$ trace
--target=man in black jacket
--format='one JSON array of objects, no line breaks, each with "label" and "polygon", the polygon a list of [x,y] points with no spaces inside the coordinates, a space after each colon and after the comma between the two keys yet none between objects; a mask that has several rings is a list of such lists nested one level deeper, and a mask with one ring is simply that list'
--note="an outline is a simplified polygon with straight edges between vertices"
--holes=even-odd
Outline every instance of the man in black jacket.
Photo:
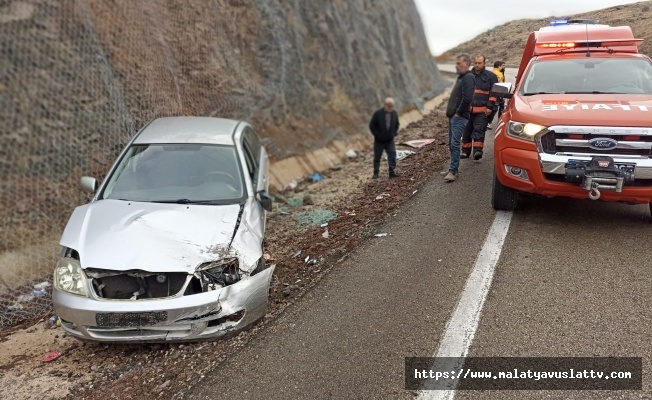
[{"label": "man in black jacket", "polygon": [[464,130],[469,122],[470,114],[470,106],[475,84],[473,75],[469,70],[471,62],[470,56],[466,54],[462,54],[457,57],[456,68],[458,75],[455,85],[451,93],[446,111],[446,115],[449,119],[449,145],[451,156],[450,165],[447,170],[442,171],[442,175],[445,175],[445,181],[450,182],[457,180],[460,158],[460,144]]},{"label": "man in black jacket", "polygon": [[369,125],[369,128],[374,137],[374,170],[373,179],[377,179],[379,175],[381,158],[384,150],[387,153],[389,169],[389,177],[394,178],[400,176],[396,171],[396,149],[394,139],[397,135],[400,124],[397,112],[394,109],[395,101],[391,98],[386,98],[384,107],[374,112]]},{"label": "man in black jacket", "polygon": [[485,69],[486,59],[483,55],[479,55],[474,58],[474,63],[473,74],[475,78],[475,87],[471,103],[471,114],[469,123],[464,133],[462,143],[462,158],[468,158],[473,150],[473,158],[477,160],[481,159],[483,154],[485,135],[489,121],[489,117],[493,116],[497,98],[491,96],[490,92],[493,85],[498,82],[498,77],[492,72]]}]

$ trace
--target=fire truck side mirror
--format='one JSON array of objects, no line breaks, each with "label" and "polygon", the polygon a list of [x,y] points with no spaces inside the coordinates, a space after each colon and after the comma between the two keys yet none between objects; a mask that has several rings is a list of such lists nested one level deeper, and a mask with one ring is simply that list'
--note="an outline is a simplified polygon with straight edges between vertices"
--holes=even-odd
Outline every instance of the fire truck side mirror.
[{"label": "fire truck side mirror", "polygon": [[491,96],[495,97],[504,98],[512,98],[513,94],[511,93],[512,87],[512,83],[496,83],[492,86],[491,91]]}]

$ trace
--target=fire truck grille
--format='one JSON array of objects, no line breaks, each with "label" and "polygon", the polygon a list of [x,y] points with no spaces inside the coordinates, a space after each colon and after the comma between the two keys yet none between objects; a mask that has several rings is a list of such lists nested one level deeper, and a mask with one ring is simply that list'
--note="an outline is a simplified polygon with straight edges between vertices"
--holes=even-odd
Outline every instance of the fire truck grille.
[{"label": "fire truck grille", "polygon": [[538,139],[542,151],[549,154],[587,156],[596,155],[605,155],[615,157],[621,156],[635,158],[650,158],[652,147],[652,136],[638,135],[611,135],[575,133],[560,133],[553,131],[549,131]]}]

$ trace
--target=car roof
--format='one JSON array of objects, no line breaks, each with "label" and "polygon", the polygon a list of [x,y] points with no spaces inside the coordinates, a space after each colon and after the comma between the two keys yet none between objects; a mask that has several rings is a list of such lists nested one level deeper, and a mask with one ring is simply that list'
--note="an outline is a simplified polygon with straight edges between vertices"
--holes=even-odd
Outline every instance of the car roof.
[{"label": "car roof", "polygon": [[152,121],[144,127],[134,140],[134,144],[190,143],[203,144],[230,145],[235,145],[233,136],[237,127],[241,122],[236,120],[208,117],[166,117],[156,119]]}]

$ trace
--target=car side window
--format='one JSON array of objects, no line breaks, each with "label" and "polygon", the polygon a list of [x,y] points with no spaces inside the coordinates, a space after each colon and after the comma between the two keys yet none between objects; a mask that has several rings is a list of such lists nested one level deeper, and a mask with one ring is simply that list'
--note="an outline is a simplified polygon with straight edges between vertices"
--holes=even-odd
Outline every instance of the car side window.
[{"label": "car side window", "polygon": [[254,155],[260,152],[260,150],[256,151],[255,149],[251,147],[250,141],[247,140],[247,130],[243,136],[243,141],[242,143],[245,157],[252,182],[256,185],[257,172],[259,164],[259,159]]},{"label": "car side window", "polygon": [[243,135],[244,141],[248,147],[257,165],[260,159],[261,147],[260,141],[258,137],[255,133],[251,128],[246,128]]}]

